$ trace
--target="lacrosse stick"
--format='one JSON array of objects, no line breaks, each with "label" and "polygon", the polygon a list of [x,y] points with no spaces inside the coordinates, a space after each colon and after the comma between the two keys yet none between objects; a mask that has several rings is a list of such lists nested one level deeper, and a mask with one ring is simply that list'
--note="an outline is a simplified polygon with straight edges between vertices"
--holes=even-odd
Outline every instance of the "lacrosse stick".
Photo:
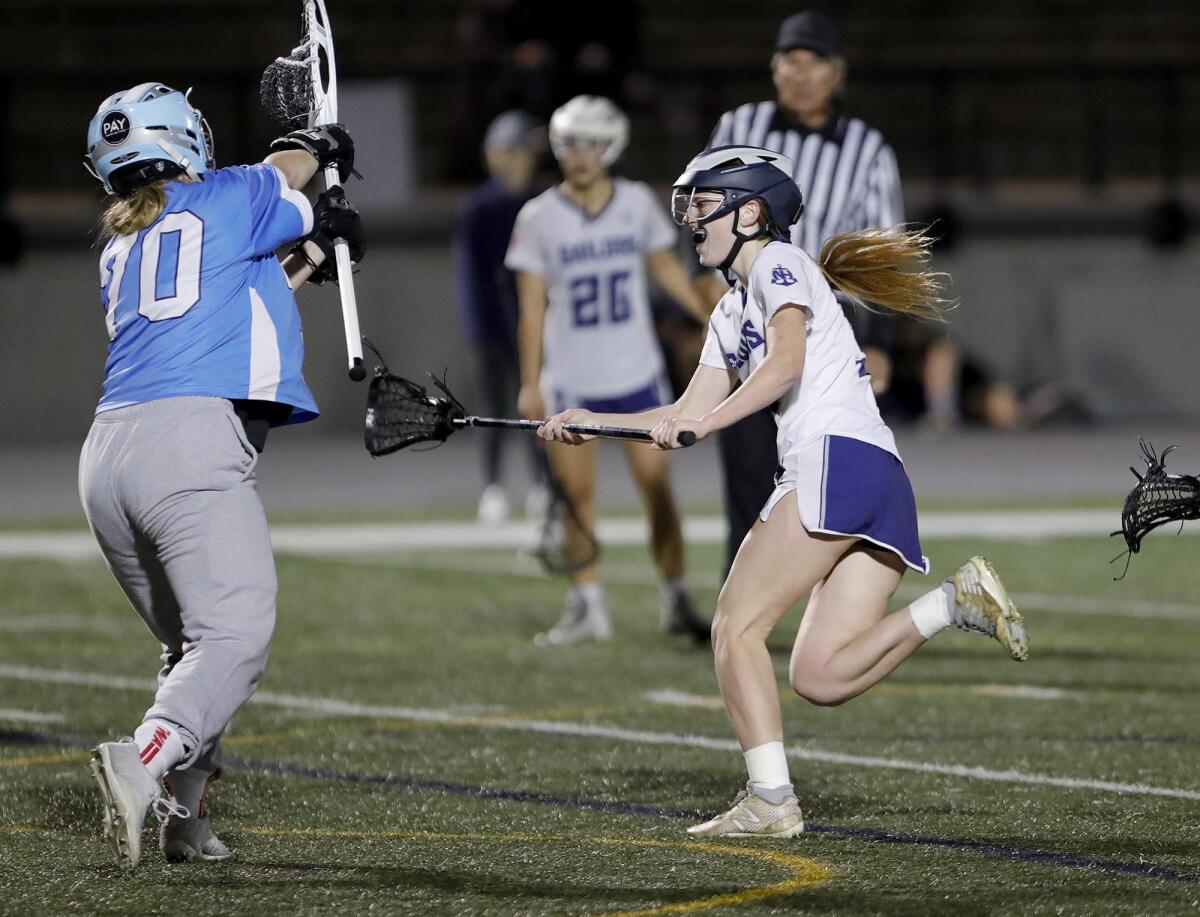
[{"label": "lacrosse stick", "polygon": [[[453,432],[466,427],[484,427],[535,430],[542,426],[543,421],[472,416],[447,387],[445,380],[429,376],[442,395],[432,395],[420,384],[391,374],[382,363],[376,369],[368,394],[364,438],[367,450],[376,458],[422,442],[444,442]],[[608,438],[652,442],[650,432],[642,429],[586,424],[565,424],[563,428],[569,432]],[[681,445],[690,446],[697,440],[693,431],[683,431],[677,436]]]},{"label": "lacrosse stick", "polygon": [[[337,79],[332,34],[323,0],[303,0],[302,41],[287,57],[278,58],[264,70],[260,88],[261,102],[272,118],[290,130],[337,123]],[[349,248],[344,239],[336,239],[335,255],[349,367],[350,380],[361,381],[366,378]],[[338,168],[331,164],[322,172],[326,189],[339,183]]]},{"label": "lacrosse stick", "polygon": [[1139,552],[1143,538],[1154,529],[1169,522],[1183,522],[1200,518],[1200,478],[1190,475],[1173,475],[1165,472],[1165,457],[1177,447],[1169,446],[1158,456],[1152,446],[1139,436],[1139,444],[1147,469],[1145,476],[1130,467],[1138,482],[1126,497],[1121,516],[1122,528],[1110,534],[1123,536],[1127,545],[1127,550],[1113,559],[1113,563],[1125,555],[1127,564],[1121,576],[1113,579],[1122,579],[1127,572],[1132,555]]},{"label": "lacrosse stick", "polygon": [[[580,517],[575,505],[549,466],[542,449],[541,462],[544,466],[545,482],[551,496],[543,516],[538,545],[532,552],[547,574],[568,576],[594,563],[600,555],[600,547],[593,532]],[[573,528],[579,537],[571,544],[567,534]]]}]

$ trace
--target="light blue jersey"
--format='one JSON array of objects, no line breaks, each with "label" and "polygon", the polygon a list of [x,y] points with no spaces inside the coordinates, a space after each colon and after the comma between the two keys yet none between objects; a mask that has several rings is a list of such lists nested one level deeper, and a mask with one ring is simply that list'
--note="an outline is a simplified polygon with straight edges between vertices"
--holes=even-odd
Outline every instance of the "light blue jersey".
[{"label": "light blue jersey", "polygon": [[110,340],[103,390],[97,413],[158,399],[194,395],[279,402],[293,407],[289,424],[315,419],[319,411],[302,377],[303,344],[299,311],[274,249],[311,231],[314,214],[305,196],[289,188],[281,171],[265,163],[208,171],[199,182],[167,182],[167,205],[158,219],[143,231],[111,238],[100,257],[101,298]]}]

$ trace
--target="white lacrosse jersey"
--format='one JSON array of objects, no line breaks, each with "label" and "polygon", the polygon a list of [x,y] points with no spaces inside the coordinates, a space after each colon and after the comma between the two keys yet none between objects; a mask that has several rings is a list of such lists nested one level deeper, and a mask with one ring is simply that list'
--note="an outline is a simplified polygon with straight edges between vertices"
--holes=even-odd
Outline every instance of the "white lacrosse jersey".
[{"label": "white lacrosse jersey", "polygon": [[788,304],[803,306],[806,318],[806,353],[801,379],[772,407],[778,425],[777,444],[779,459],[825,435],[836,435],[868,442],[899,457],[893,435],[880,416],[861,351],[840,305],[816,263],[799,247],[775,240],[761,249],[750,270],[746,288],[739,281],[718,303],[711,317],[700,363],[704,365],[733,370],[743,382],[767,355],[766,327],[778,310]]},{"label": "white lacrosse jersey", "polygon": [[589,215],[556,186],[526,203],[518,215],[505,260],[506,268],[541,275],[547,284],[548,303],[543,334],[542,390],[570,392],[576,398],[616,396],[648,386],[662,374],[664,361],[655,335],[648,297],[644,260],[647,253],[674,247],[678,231],[646,184],[614,177],[612,198],[599,214]]}]

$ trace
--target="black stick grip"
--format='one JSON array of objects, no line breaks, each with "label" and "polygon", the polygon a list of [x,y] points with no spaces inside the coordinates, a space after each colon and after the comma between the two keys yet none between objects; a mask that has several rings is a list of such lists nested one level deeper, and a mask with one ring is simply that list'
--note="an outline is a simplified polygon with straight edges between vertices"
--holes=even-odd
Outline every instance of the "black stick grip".
[{"label": "black stick grip", "polygon": [[681,446],[685,447],[689,447],[695,444],[696,440],[696,434],[692,431],[682,431],[677,435],[677,439]]}]

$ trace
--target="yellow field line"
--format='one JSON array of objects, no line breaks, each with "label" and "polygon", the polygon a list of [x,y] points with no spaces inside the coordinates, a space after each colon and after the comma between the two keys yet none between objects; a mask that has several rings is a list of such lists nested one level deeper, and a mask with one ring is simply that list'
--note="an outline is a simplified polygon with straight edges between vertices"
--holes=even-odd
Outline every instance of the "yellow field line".
[{"label": "yellow field line", "polygon": [[451,833],[416,831],[374,831],[318,829],[245,828],[241,833],[269,837],[319,837],[433,840],[593,844],[605,846],[636,846],[693,850],[724,856],[737,856],[766,861],[792,871],[792,876],[782,882],[704,898],[632,911],[610,912],[598,917],[656,917],[660,915],[692,913],[716,907],[729,906],[786,895],[829,882],[839,874],[834,869],[813,859],[774,850],[691,841],[670,841],[596,836],[540,835],[521,833],[498,834],[482,833]]},{"label": "yellow field line", "polygon": [[59,763],[66,761],[83,761],[85,753],[78,751],[71,751],[52,754],[4,758],[0,758],[0,768],[29,766],[42,764]]}]

